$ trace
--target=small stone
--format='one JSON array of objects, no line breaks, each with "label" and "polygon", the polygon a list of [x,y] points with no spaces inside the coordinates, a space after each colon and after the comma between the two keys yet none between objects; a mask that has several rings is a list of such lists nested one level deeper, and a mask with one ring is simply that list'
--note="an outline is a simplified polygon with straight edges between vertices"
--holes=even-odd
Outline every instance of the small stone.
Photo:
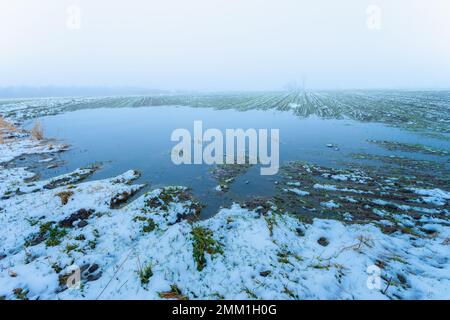
[{"label": "small stone", "polygon": [[322,246],[324,246],[324,247],[329,245],[329,241],[324,237],[320,237],[322,238],[319,238],[317,242]]},{"label": "small stone", "polygon": [[17,273],[12,270],[9,270],[8,273],[10,277],[17,277]]},{"label": "small stone", "polygon": [[271,271],[267,270],[268,271],[264,271],[260,272],[260,276],[265,277],[266,277],[271,274]]},{"label": "small stone", "polygon": [[296,231],[299,236],[303,237],[305,235],[303,229],[301,228],[296,228]]}]

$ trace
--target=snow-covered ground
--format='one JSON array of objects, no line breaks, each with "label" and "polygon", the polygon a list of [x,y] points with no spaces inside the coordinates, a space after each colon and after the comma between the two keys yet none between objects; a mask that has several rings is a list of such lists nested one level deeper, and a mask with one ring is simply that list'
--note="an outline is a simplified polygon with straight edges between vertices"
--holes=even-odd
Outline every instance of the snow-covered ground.
[{"label": "snow-covered ground", "polygon": [[[191,298],[261,299],[366,299],[405,298],[409,299],[450,298],[450,288],[448,252],[450,229],[430,221],[429,227],[439,230],[437,236],[424,239],[402,234],[384,235],[376,225],[346,225],[337,221],[315,219],[312,225],[302,223],[293,216],[271,211],[263,214],[235,205],[228,209],[223,209],[209,220],[190,223],[182,217],[191,213],[192,200],[178,201],[161,200],[162,207],[148,201],[159,197],[162,190],[156,190],[140,197],[123,208],[111,209],[111,200],[115,195],[133,191],[141,187],[127,184],[135,177],[135,172],[127,172],[124,176],[113,179],[83,183],[23,194],[2,201],[1,226],[0,295],[9,299],[17,297],[18,287],[31,299],[131,298],[154,299],[162,292],[170,292],[175,284],[181,295]],[[193,230],[197,226],[211,231],[211,236],[221,250],[212,255],[205,251],[205,267],[199,271],[193,252]],[[80,288],[65,288],[65,275],[76,265],[86,272],[82,274]],[[35,240],[50,221],[53,228],[66,231],[55,243],[49,243],[50,235],[43,235],[41,243]],[[86,219],[78,218],[68,227],[66,221],[81,209],[93,212]],[[71,189],[73,194],[64,206],[57,194]],[[152,271],[147,283],[141,279],[139,271],[150,266]],[[144,231],[148,218],[155,224],[153,230]],[[381,278],[372,283],[374,264]],[[183,188],[174,188],[174,195]],[[93,265],[95,270],[92,274],[88,272]]]},{"label": "snow-covered ground", "polygon": [[[353,224],[334,220],[314,219],[312,223],[305,223],[296,216],[283,212],[274,205],[249,209],[236,204],[221,210],[213,217],[202,221],[196,220],[200,207],[186,187],[176,186],[153,190],[133,199],[132,195],[144,186],[132,184],[139,174],[132,170],[113,178],[97,181],[81,182],[95,171],[95,167],[86,168],[44,181],[33,181],[34,174],[24,168],[5,168],[2,164],[24,154],[54,152],[65,147],[35,141],[26,136],[7,141],[0,150],[0,299],[158,299],[162,298],[195,299],[450,299],[450,225],[448,219],[438,219],[424,213],[421,228],[429,230],[429,234],[414,232],[414,223],[400,213],[395,217],[411,228],[411,233],[383,233],[380,227],[391,222],[386,220],[363,224]],[[439,189],[413,189],[416,194],[435,204],[447,204],[449,193]],[[310,194],[296,188],[285,191],[306,199]],[[335,190],[333,185],[315,185],[317,189]],[[331,201],[322,204],[332,210],[337,205]],[[348,194],[359,194],[353,188]]]},{"label": "snow-covered ground", "polygon": [[56,146],[50,143],[41,142],[29,139],[30,138],[23,138],[12,140],[0,145],[0,164],[3,163],[8,162],[21,155],[32,154],[38,154],[51,153],[63,151],[68,147],[65,145],[58,145]]}]

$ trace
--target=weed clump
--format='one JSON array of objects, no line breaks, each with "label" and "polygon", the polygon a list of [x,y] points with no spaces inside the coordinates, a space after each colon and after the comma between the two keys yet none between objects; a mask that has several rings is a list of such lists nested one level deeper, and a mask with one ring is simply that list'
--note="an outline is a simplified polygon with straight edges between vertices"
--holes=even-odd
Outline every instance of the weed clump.
[{"label": "weed clump", "polygon": [[140,210],[144,213],[155,212],[155,210],[160,211],[165,215],[170,212],[172,207],[176,204],[182,204],[184,213],[177,216],[177,223],[183,219],[191,219],[193,220],[199,217],[202,208],[202,204],[201,204],[194,199],[188,188],[173,186],[163,188],[158,195],[152,195],[147,199],[145,201],[145,206]]},{"label": "weed clump", "polygon": [[75,240],[79,241],[83,241],[86,240],[85,236],[82,234],[81,234],[77,236],[76,235]]},{"label": "weed clump", "polygon": [[152,232],[155,228],[156,226],[153,220],[154,219],[149,218],[147,221],[146,225],[143,226],[143,232],[147,233]]},{"label": "weed clump", "polygon": [[156,225],[153,219],[141,216],[137,216],[132,219],[136,222],[139,221],[145,222],[145,223],[142,228],[142,230],[144,233],[148,233],[153,231],[156,227]]},{"label": "weed clump", "polygon": [[65,250],[65,251],[68,255],[71,251],[78,250],[79,247],[78,244],[67,244]]},{"label": "weed clump", "polygon": [[48,238],[45,243],[47,247],[51,247],[59,245],[61,243],[61,239],[67,234],[67,231],[64,229],[59,228],[56,226],[52,228],[51,228],[48,233]]},{"label": "weed clump", "polygon": [[31,131],[31,134],[34,139],[39,140],[43,140],[44,138],[44,131],[40,122],[38,121],[36,121]]},{"label": "weed clump", "polygon": [[61,239],[68,233],[64,228],[59,228],[57,225],[53,226],[54,222],[52,221],[41,224],[39,228],[39,234],[28,245],[35,245],[41,242],[45,239],[45,243],[47,247],[51,247],[59,245],[61,243]]},{"label": "weed clump", "polygon": [[161,193],[156,197],[149,198],[145,203],[146,207],[151,208],[159,208],[164,211],[167,211],[170,203],[175,202],[183,202],[191,200],[191,197],[187,190],[177,187],[167,187],[162,189]]},{"label": "weed clump", "polygon": [[223,251],[221,247],[220,243],[213,239],[212,235],[213,235],[212,231],[203,227],[197,226],[193,227],[191,232],[193,239],[193,257],[196,262],[198,271],[202,271],[206,264],[205,252],[211,255],[221,253],[219,254],[223,254]]}]

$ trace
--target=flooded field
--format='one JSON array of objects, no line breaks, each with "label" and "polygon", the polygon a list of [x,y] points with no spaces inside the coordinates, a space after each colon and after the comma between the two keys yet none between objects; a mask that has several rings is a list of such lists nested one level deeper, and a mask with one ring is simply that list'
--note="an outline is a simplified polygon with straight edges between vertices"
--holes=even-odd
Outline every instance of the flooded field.
[{"label": "flooded field", "polygon": [[[410,132],[382,124],[364,123],[349,119],[326,119],[315,116],[300,118],[291,111],[263,110],[250,110],[242,112],[232,109],[221,110],[209,108],[199,108],[168,106],[157,107],[84,109],[40,118],[46,134],[72,146],[70,150],[58,155],[59,166],[47,168],[49,163],[38,163],[37,171],[43,179],[58,174],[62,174],[98,162],[102,164],[101,169],[91,176],[90,180],[101,179],[117,175],[131,168],[140,171],[141,177],[137,182],[147,184],[147,189],[172,185],[182,185],[192,188],[194,195],[207,206],[202,210],[202,217],[206,218],[217,212],[220,206],[226,207],[232,203],[250,200],[255,196],[272,197],[277,193],[277,185],[282,178],[280,174],[273,176],[260,176],[258,165],[248,167],[237,175],[225,193],[216,191],[218,179],[213,173],[214,167],[207,165],[173,165],[170,154],[175,142],[170,141],[171,132],[178,128],[185,128],[192,131],[194,121],[202,120],[205,128],[228,129],[271,128],[280,129],[280,166],[284,165],[291,161],[303,161],[334,168],[346,168],[359,162],[356,155],[367,154],[379,157],[386,156],[400,156],[411,157],[416,160],[444,162],[448,158],[443,158],[441,153],[423,152],[419,148],[411,149],[400,146],[425,145],[435,150],[448,150],[450,145],[448,141],[421,135],[416,132]],[[375,142],[392,141],[403,144],[395,148],[386,148],[386,144]],[[363,162],[381,162],[381,159],[368,159]],[[31,128],[35,120],[26,122],[26,126]]]}]

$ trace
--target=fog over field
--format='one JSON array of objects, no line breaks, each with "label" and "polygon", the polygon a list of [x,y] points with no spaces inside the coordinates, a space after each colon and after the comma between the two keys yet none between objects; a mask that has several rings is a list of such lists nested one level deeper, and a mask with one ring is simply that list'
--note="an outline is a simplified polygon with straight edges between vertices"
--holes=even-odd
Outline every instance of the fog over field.
[{"label": "fog over field", "polygon": [[450,39],[450,3],[445,0],[400,0],[396,1],[378,0],[313,1],[283,0],[258,1],[218,0],[169,1],[141,0],[120,1],[54,0],[29,1],[25,0],[3,0],[0,4],[0,38],[2,42],[0,53],[0,86],[133,86],[169,90],[191,90],[212,91],[235,90],[277,90],[294,81],[311,89],[380,88],[444,88],[450,86],[450,42],[444,39]]},{"label": "fog over field", "polygon": [[[140,299],[145,300],[230,300],[238,308],[242,300],[259,300],[251,307],[267,306],[261,300],[450,300],[450,0],[160,0],[96,1],[80,0],[0,0],[0,264],[0,300]],[[171,315],[180,315],[186,303],[179,302]]]}]

